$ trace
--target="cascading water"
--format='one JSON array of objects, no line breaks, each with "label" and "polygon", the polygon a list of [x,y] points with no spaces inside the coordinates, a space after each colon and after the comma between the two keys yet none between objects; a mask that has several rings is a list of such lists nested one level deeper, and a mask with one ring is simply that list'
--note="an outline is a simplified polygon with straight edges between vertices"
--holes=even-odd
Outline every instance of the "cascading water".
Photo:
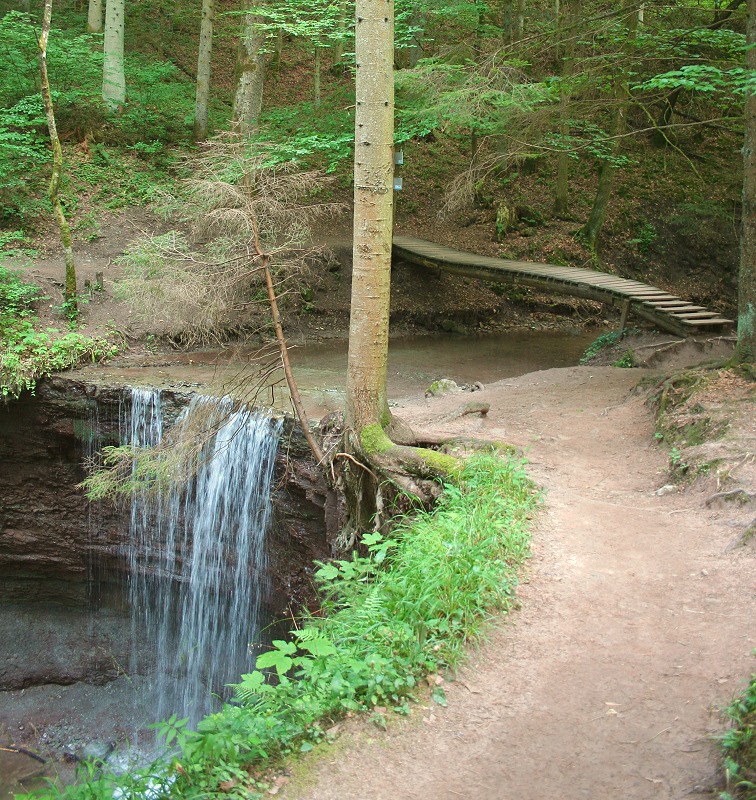
[{"label": "cascading water", "polygon": [[[164,493],[134,492],[131,505],[129,559],[129,590],[132,619],[132,642],[147,640],[147,647],[132,647],[131,672],[154,674],[154,708],[158,720],[174,713],[189,717],[192,724],[213,708],[213,696],[222,693],[224,684],[237,681],[251,666],[250,645],[257,635],[261,602],[267,587],[265,536],[271,514],[270,487],[281,424],[269,416],[238,407],[231,399],[196,396],[178,419],[173,430],[198,442],[172,466],[188,476]],[[134,471],[138,469],[138,449],[163,443],[170,451],[183,445],[165,432],[159,391],[133,388],[129,415],[125,421],[124,440],[135,447]]]}]

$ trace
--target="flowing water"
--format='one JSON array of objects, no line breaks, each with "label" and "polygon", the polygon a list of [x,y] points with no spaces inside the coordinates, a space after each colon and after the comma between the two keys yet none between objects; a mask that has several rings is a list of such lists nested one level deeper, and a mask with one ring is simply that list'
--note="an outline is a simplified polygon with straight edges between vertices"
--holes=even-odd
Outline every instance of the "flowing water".
[{"label": "flowing water", "polygon": [[[271,513],[270,491],[280,423],[263,414],[237,407],[232,400],[195,396],[176,423],[175,430],[199,443],[188,447],[186,442],[174,441],[164,429],[159,391],[133,388],[131,407],[126,423],[125,440],[135,448],[134,472],[138,471],[141,448],[168,443],[167,453],[179,453],[170,466],[189,480],[172,485],[167,495],[142,489],[134,493],[131,504],[128,564],[132,641],[149,642],[133,648],[129,673],[150,672],[157,720],[174,713],[189,717],[191,725],[213,708],[213,696],[224,695],[224,686],[251,668],[250,644],[257,638],[261,603],[267,588],[265,537]],[[145,652],[153,654],[153,664],[140,663]]]}]

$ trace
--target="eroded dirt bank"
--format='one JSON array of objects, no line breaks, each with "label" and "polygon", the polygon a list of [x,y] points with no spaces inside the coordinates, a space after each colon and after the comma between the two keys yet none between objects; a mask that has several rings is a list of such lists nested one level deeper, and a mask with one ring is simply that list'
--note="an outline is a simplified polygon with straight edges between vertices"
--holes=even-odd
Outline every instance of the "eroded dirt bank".
[{"label": "eroded dirt bank", "polygon": [[[304,782],[292,781],[284,796],[311,800],[471,798],[478,800],[525,800],[617,797],[624,800],[708,796],[717,777],[717,761],[711,735],[722,728],[718,708],[730,700],[754,666],[750,653],[756,642],[756,553],[752,546],[728,548],[740,533],[729,508],[706,507],[701,496],[675,492],[658,496],[655,491],[667,482],[666,453],[654,443],[651,417],[642,395],[631,393],[643,371],[579,366],[531,374],[491,385],[477,397],[492,404],[487,419],[460,418],[445,425],[447,432],[508,440],[526,450],[532,476],[546,489],[544,509],[534,535],[534,555],[519,593],[523,609],[493,627],[489,641],[472,655],[470,664],[446,688],[450,707],[421,709],[413,721],[385,733],[370,729],[337,756],[325,757]],[[408,403],[398,412],[416,427],[429,427],[460,404],[457,396]]]}]

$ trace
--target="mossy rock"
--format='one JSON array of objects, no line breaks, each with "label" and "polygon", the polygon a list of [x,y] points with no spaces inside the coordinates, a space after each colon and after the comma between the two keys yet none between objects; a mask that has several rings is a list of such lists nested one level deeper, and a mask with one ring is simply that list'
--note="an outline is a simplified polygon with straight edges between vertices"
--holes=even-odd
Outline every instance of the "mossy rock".
[{"label": "mossy rock", "polygon": [[433,382],[425,391],[425,397],[436,396],[442,396],[448,394],[461,392],[462,391],[456,382],[450,379],[443,378]]}]

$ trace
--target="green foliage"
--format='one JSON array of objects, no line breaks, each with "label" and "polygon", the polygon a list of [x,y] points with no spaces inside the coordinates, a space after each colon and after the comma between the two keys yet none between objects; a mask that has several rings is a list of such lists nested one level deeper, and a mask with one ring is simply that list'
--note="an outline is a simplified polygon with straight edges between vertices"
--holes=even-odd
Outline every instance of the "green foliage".
[{"label": "green foliage", "polygon": [[721,800],[732,800],[734,791],[734,796],[743,800],[756,800],[756,675],[752,675],[749,684],[741,695],[735,699],[726,710],[726,714],[733,726],[721,737],[721,746],[724,756],[724,765],[726,781],[728,791],[720,795]]},{"label": "green foliage", "polygon": [[268,167],[292,163],[308,168],[322,169],[331,174],[341,165],[350,161],[353,152],[354,124],[353,89],[338,86],[326,89],[322,106],[318,110],[312,102],[301,102],[265,110],[261,117],[260,129],[252,139],[265,154],[263,166]]},{"label": "green foliage", "polygon": [[[193,87],[170,62],[149,60],[137,53],[126,57],[125,68],[129,94],[128,102],[118,115],[109,114],[101,98],[102,70],[102,38],[96,35],[52,29],[48,48],[48,63],[58,131],[62,140],[97,142],[91,164],[80,164],[82,171],[95,175],[99,187],[117,188],[108,205],[115,205],[126,194],[126,202],[143,201],[148,194],[146,186],[119,191],[121,185],[135,184],[141,171],[126,167],[116,151],[111,158],[102,143],[127,147],[138,157],[149,156],[160,166],[165,143],[188,141],[194,101]],[[50,160],[47,127],[39,88],[36,35],[35,28],[22,13],[11,12],[0,18],[0,124],[0,198],[3,217],[24,220],[46,208],[45,191]]]},{"label": "green foliage", "polygon": [[681,89],[708,95],[736,95],[751,94],[756,91],[756,73],[738,66],[727,70],[711,64],[691,64],[657,75],[635,86],[633,90],[644,91],[658,89],[668,90]]},{"label": "green foliage", "polygon": [[637,366],[634,353],[632,350],[628,350],[619,358],[612,363],[612,367],[625,368],[632,368]]},{"label": "green foliage", "polygon": [[629,242],[637,247],[638,252],[644,255],[648,253],[658,234],[655,226],[651,223],[646,222],[640,227],[635,238],[631,239]]},{"label": "green foliage", "polygon": [[[37,286],[24,282],[19,272],[13,272],[0,265],[0,326],[5,328],[12,324],[14,318],[22,318],[30,314],[33,302],[41,296],[41,290]],[[11,241],[11,237],[5,237],[7,241]]]},{"label": "green foliage", "polygon": [[480,135],[503,134],[511,114],[523,114],[558,98],[549,83],[528,81],[514,63],[500,63],[492,73],[480,72],[472,62],[452,63],[443,58],[423,59],[415,69],[398,71],[395,78],[397,93],[397,122],[396,141],[401,142],[417,136],[423,136],[434,130],[442,128],[450,133],[473,129]]},{"label": "green foliage", "polygon": [[23,230],[8,230],[0,233],[0,255],[6,256],[10,258],[35,258],[38,254],[36,250],[28,246],[28,240]]},{"label": "green foliage", "polygon": [[113,343],[102,337],[91,338],[72,331],[63,335],[57,329],[37,330],[32,305],[42,295],[38,287],[25,283],[18,274],[0,266],[0,393],[3,397],[18,396],[23,390],[34,391],[37,380],[54,372],[71,368],[85,360],[98,361],[116,354],[117,348]]},{"label": "green foliage", "polygon": [[619,334],[615,331],[611,331],[600,335],[590,344],[581,357],[579,362],[582,366],[588,364],[601,350],[609,348],[615,345],[619,340]]},{"label": "green foliage", "polygon": [[21,319],[0,329],[0,395],[5,396],[18,396],[23,390],[34,391],[37,380],[55,372],[72,368],[84,361],[96,362],[116,355],[119,348],[105,337],[87,337],[73,330],[61,336],[59,330],[50,328],[45,331],[37,331],[29,319]]}]

